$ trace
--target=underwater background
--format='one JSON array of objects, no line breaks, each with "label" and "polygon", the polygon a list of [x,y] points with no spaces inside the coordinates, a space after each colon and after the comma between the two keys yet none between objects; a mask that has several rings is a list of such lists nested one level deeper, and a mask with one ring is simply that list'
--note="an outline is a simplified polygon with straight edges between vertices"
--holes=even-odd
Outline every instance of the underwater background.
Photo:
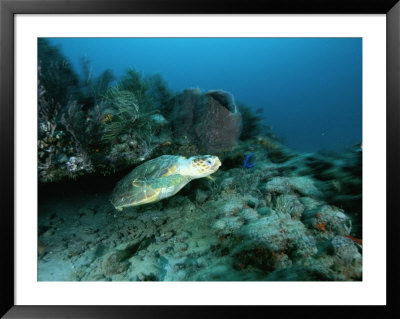
[{"label": "underwater background", "polygon": [[[39,190],[38,225],[38,281],[72,281],[91,280],[114,281],[337,281],[362,280],[362,38],[39,38],[38,43],[38,168]],[[212,168],[201,176],[192,169],[206,169],[209,162]],[[221,166],[212,162],[216,155]],[[168,191],[167,199],[160,198]]]}]

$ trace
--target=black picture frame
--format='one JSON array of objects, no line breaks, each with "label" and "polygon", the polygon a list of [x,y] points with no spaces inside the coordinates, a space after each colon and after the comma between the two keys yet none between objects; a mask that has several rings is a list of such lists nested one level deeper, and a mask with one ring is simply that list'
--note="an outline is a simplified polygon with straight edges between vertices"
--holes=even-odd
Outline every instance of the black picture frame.
[{"label": "black picture frame", "polygon": [[[250,0],[234,3],[225,1],[143,0],[54,0],[50,1],[36,0],[0,0],[1,37],[0,66],[0,193],[1,230],[0,234],[2,244],[0,270],[1,307],[0,314],[6,318],[150,318],[179,317],[190,318],[212,316],[223,318],[234,315],[243,317],[258,312],[270,318],[281,316],[311,317],[360,318],[368,315],[374,318],[391,318],[400,317],[398,302],[399,277],[397,273],[399,266],[397,245],[399,244],[398,228],[399,222],[399,208],[397,184],[400,179],[398,165],[400,158],[399,136],[400,132],[400,5],[397,0],[308,0],[254,1]],[[333,14],[386,14],[387,28],[387,140],[387,306],[246,306],[236,307],[212,306],[17,306],[14,302],[14,130],[14,14],[45,14],[115,14],[128,13],[143,14],[147,13],[160,14],[216,14],[223,13],[256,14],[300,13]]]}]

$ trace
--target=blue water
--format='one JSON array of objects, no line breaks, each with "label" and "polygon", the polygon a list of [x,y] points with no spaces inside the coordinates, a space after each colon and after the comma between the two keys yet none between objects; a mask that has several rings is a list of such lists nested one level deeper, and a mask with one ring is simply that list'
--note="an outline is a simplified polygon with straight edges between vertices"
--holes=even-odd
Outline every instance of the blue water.
[{"label": "blue water", "polygon": [[126,69],[131,67],[145,75],[160,73],[171,89],[177,92],[190,87],[197,87],[204,90],[221,89],[231,92],[237,100],[252,106],[255,110],[262,108],[266,124],[271,125],[274,133],[283,138],[288,146],[301,151],[316,151],[322,149],[336,149],[360,143],[362,135],[362,38],[112,38],[51,38],[50,42],[60,47],[62,53],[68,57],[77,73],[81,73],[82,57],[90,59],[94,75],[98,75],[106,69],[111,68],[116,77],[123,75]]}]

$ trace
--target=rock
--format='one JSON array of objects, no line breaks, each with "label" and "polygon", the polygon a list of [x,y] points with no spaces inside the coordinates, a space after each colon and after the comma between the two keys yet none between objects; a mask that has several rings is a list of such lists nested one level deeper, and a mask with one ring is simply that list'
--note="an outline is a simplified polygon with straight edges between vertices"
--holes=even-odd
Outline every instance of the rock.
[{"label": "rock", "polygon": [[242,226],[244,222],[240,217],[236,216],[231,216],[233,217],[222,217],[224,218],[218,220],[213,224],[213,228],[217,230],[220,234],[232,234]]},{"label": "rock", "polygon": [[47,230],[42,236],[45,238],[48,238],[54,235],[54,230],[52,229]]},{"label": "rock", "polygon": [[174,236],[174,233],[172,231],[168,231],[164,233],[163,233],[159,236],[159,240],[162,242],[164,242],[168,240],[169,239]]},{"label": "rock", "polygon": [[226,178],[222,180],[221,184],[221,188],[225,190],[230,189],[235,185],[235,179],[232,177],[228,177],[230,178]]},{"label": "rock", "polygon": [[104,259],[103,266],[104,272],[105,274],[110,276],[111,275],[119,274],[128,270],[129,266],[129,262],[125,260],[126,261],[121,261],[120,255],[119,252],[114,252],[110,254]]},{"label": "rock", "polygon": [[167,217],[154,216],[152,219],[153,223],[157,226],[158,226],[158,227],[162,225],[167,221]]},{"label": "rock", "polygon": [[332,238],[337,235],[346,235],[350,234],[352,227],[352,223],[350,218],[342,211],[336,207],[327,205],[323,205],[316,208],[304,211],[302,219],[305,225],[326,237]]},{"label": "rock", "polygon": [[244,200],[247,206],[253,209],[256,209],[259,205],[260,202],[259,199],[255,198],[256,197],[250,196],[249,195],[244,197]]},{"label": "rock", "polygon": [[292,190],[296,191],[305,196],[319,198],[323,195],[321,191],[316,187],[315,182],[311,177],[305,176],[297,176],[295,177],[290,177],[289,179],[289,183],[292,189]]},{"label": "rock", "polygon": [[214,203],[215,207],[211,208],[216,210],[221,213],[219,215],[227,216],[231,216],[238,213],[243,207],[243,200],[240,198],[235,196],[228,201],[224,200],[220,200]]},{"label": "rock", "polygon": [[173,248],[175,252],[179,253],[184,252],[186,252],[188,248],[188,245],[185,243],[181,243],[179,242],[175,244]]},{"label": "rock", "polygon": [[66,154],[62,153],[63,154],[58,155],[57,160],[59,163],[63,164],[67,162],[68,160],[68,156]]},{"label": "rock", "polygon": [[314,281],[329,280],[333,280],[323,272],[319,270],[300,266],[294,266],[290,267],[276,270],[269,274],[264,280],[271,281]]},{"label": "rock", "polygon": [[286,194],[290,193],[291,190],[288,178],[282,177],[274,177],[269,181],[261,188],[263,192],[269,193],[273,193]]},{"label": "rock", "polygon": [[277,212],[291,215],[292,218],[295,218],[300,219],[304,210],[304,207],[295,195],[280,195],[276,200],[274,207],[274,210]]},{"label": "rock", "polygon": [[207,200],[209,196],[208,192],[205,191],[201,189],[197,189],[196,192],[196,201],[198,204],[202,204]]},{"label": "rock", "polygon": [[264,185],[261,189],[264,193],[270,193],[289,194],[293,192],[298,193],[304,196],[320,198],[323,194],[315,185],[315,181],[311,177],[303,176],[297,176],[293,177],[274,177]]},{"label": "rock", "polygon": [[286,254],[282,253],[278,254],[277,253],[274,257],[274,269],[280,269],[289,267],[292,265],[292,261],[290,259]]},{"label": "rock", "polygon": [[257,209],[258,213],[262,216],[270,216],[270,215],[275,213],[271,207],[261,207]]},{"label": "rock", "polygon": [[335,255],[340,264],[347,265],[351,265],[361,261],[361,255],[352,240],[342,236],[335,236],[332,240],[331,242],[333,246],[335,253]]},{"label": "rock", "polygon": [[322,204],[322,202],[312,198],[308,197],[302,197],[298,199],[304,206],[306,210],[314,209],[320,207]]},{"label": "rock", "polygon": [[176,240],[179,242],[183,242],[191,237],[191,233],[187,231],[181,231],[179,232],[178,232],[176,236]]},{"label": "rock", "polygon": [[158,125],[165,125],[169,122],[160,114],[155,114],[153,115],[152,115],[150,119],[151,119],[151,121]]},{"label": "rock", "polygon": [[244,218],[247,222],[248,221],[254,220],[258,218],[258,214],[257,211],[251,208],[245,208],[240,212],[240,216]]},{"label": "rock", "polygon": [[318,251],[315,238],[312,236],[303,235],[298,238],[295,245],[296,249],[296,250],[293,255],[297,258],[307,258],[312,256],[316,254]]},{"label": "rock", "polygon": [[305,227],[300,221],[291,219],[289,215],[272,215],[267,217],[263,217],[252,221],[242,227],[239,234],[243,237],[244,240],[250,242],[254,245],[260,245],[270,251],[281,252],[285,251],[289,247],[294,246],[299,239],[305,234]]},{"label": "rock", "polygon": [[161,256],[162,256],[172,251],[173,249],[172,245],[168,246],[163,245],[159,250],[160,251],[158,251]]},{"label": "rock", "polygon": [[93,208],[89,207],[83,207],[81,208],[80,208],[78,212],[79,212],[79,216],[80,218],[84,216],[94,216],[92,215],[96,212],[95,211]]}]

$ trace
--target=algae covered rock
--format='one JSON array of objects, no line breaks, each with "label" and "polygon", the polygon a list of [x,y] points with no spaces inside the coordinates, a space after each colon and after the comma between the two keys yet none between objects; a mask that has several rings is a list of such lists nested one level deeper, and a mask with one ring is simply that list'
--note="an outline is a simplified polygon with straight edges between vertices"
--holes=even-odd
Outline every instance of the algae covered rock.
[{"label": "algae covered rock", "polygon": [[103,267],[104,269],[104,273],[109,276],[119,274],[125,272],[129,269],[130,264],[127,260],[123,260],[122,254],[118,252],[113,252],[104,259]]},{"label": "algae covered rock", "polygon": [[317,243],[316,239],[313,236],[304,234],[299,237],[296,241],[295,246],[296,248],[293,254],[295,258],[305,258],[314,256],[318,252]]},{"label": "algae covered rock", "polygon": [[275,177],[266,183],[263,188],[262,188],[264,192],[269,193],[289,194],[294,192],[300,194],[304,196],[310,197],[319,198],[323,196],[322,192],[319,190],[315,184],[316,183],[311,177],[305,176],[295,176],[291,177]]},{"label": "algae covered rock", "polygon": [[303,213],[302,219],[305,225],[314,230],[314,232],[322,236],[327,237],[333,237],[336,235],[346,235],[350,234],[352,227],[352,222],[350,217],[346,215],[343,211],[333,206],[325,205],[308,210]]},{"label": "algae covered rock", "polygon": [[244,239],[263,246],[272,251],[277,251],[286,250],[288,247],[293,245],[305,232],[305,227],[300,221],[292,220],[288,214],[286,217],[276,214],[268,217],[262,217],[256,220],[250,222],[242,227],[240,234],[242,235]]},{"label": "algae covered rock", "polygon": [[362,258],[361,254],[359,250],[353,241],[348,238],[341,236],[336,236],[332,239],[331,243],[334,249],[334,262],[334,268],[340,272],[336,275],[338,280],[360,280],[362,276]]},{"label": "algae covered rock", "polygon": [[226,217],[219,219],[214,223],[212,227],[222,234],[232,234],[239,229],[244,224],[244,220],[238,216],[233,216],[231,217]]},{"label": "algae covered rock", "polygon": [[281,195],[276,198],[274,207],[275,211],[285,214],[289,214],[292,218],[301,218],[304,208],[303,204],[298,200],[297,196],[293,195]]},{"label": "algae covered rock", "polygon": [[335,236],[332,240],[331,242],[333,247],[334,247],[335,255],[339,262],[343,264],[344,265],[350,265],[361,261],[361,256],[356,246],[353,241],[348,238],[341,236]]}]

